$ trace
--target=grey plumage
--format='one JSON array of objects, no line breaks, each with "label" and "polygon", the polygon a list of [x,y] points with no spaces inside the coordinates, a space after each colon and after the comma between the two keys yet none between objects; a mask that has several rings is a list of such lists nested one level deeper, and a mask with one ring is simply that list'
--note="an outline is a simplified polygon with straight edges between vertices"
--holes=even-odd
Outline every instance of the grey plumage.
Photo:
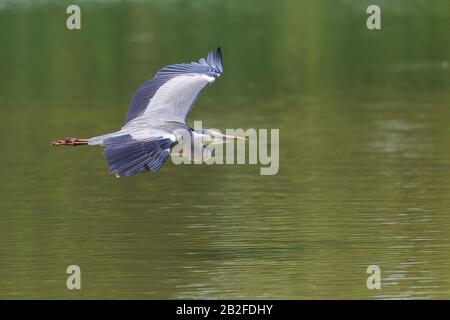
[{"label": "grey plumage", "polygon": [[128,176],[149,171],[155,172],[159,170],[169,156],[171,148],[177,143],[177,130],[187,130],[192,133],[186,122],[193,105],[202,92],[217,78],[223,73],[221,49],[219,47],[215,52],[211,50],[206,59],[202,58],[197,62],[170,65],[157,72],[153,79],[146,81],[136,92],[133,96],[126,119],[125,124],[119,131],[88,139],[88,145],[105,145],[104,155],[109,165],[110,171],[118,176]]}]

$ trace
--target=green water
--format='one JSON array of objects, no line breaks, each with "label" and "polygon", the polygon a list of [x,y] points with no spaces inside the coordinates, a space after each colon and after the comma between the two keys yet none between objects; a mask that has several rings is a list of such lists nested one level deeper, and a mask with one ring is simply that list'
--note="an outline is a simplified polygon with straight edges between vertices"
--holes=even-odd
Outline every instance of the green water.
[{"label": "green water", "polygon": [[[450,67],[450,4],[447,0],[345,1],[170,1],[0,1],[0,132],[2,139],[0,158],[0,298],[141,298],[260,298],[299,299],[336,298],[450,298]],[[225,74],[201,96],[190,118],[212,128],[278,128],[280,132],[280,170],[276,176],[261,176],[257,165],[176,166],[168,162],[159,173],[117,179],[109,174],[101,148],[51,148],[49,141],[68,136],[89,137],[117,130],[123,123],[132,92],[162,66],[172,63],[196,60],[220,44],[223,50]],[[81,31],[68,31],[65,25],[67,4],[78,3],[82,11]],[[370,31],[366,28],[367,5],[379,4],[382,11],[382,30]],[[66,268],[73,263],[81,267],[82,290],[66,289]],[[382,289],[368,290],[366,268],[373,263],[381,267]]]}]

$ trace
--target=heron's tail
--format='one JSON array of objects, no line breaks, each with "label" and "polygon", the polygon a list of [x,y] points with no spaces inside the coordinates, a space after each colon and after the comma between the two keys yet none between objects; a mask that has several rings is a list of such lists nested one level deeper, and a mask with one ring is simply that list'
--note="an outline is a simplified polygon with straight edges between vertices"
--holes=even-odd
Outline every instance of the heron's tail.
[{"label": "heron's tail", "polygon": [[73,146],[88,145],[88,141],[89,139],[68,138],[66,138],[62,140],[58,140],[51,143],[54,146]]}]

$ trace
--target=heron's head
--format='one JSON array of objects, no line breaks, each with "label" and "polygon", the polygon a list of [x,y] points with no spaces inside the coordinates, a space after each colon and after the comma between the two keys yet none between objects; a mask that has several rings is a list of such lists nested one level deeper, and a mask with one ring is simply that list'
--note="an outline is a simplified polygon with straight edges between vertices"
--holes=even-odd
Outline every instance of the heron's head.
[{"label": "heron's head", "polygon": [[247,140],[247,138],[243,137],[236,136],[230,135],[226,135],[217,130],[211,129],[204,129],[203,131],[202,129],[203,140],[205,145],[214,144],[222,144],[232,142],[236,140]]}]

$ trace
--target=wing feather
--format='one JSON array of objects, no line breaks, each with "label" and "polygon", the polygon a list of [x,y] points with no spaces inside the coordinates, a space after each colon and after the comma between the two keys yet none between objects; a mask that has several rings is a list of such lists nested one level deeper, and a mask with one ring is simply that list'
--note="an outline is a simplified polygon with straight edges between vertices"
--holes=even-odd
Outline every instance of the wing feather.
[{"label": "wing feather", "polygon": [[[146,113],[150,118],[154,117],[158,121],[164,119],[168,121],[180,121],[180,116],[186,120],[194,102],[207,86],[223,73],[221,48],[218,48],[215,52],[211,51],[208,55],[206,61],[203,57],[198,62],[175,64],[167,66],[157,72],[153,79],[146,81],[136,92],[133,96],[131,104],[128,111],[125,123],[126,124]],[[158,109],[153,112],[151,108]],[[159,96],[161,94],[166,96]]]},{"label": "wing feather", "polygon": [[105,146],[104,155],[110,167],[110,172],[116,174],[116,176],[131,176],[137,173],[141,173],[149,171],[155,172],[159,170],[169,156],[170,152],[170,149],[174,144],[173,140],[161,137],[144,140],[139,140],[133,139],[131,135],[123,135],[105,139]]}]

